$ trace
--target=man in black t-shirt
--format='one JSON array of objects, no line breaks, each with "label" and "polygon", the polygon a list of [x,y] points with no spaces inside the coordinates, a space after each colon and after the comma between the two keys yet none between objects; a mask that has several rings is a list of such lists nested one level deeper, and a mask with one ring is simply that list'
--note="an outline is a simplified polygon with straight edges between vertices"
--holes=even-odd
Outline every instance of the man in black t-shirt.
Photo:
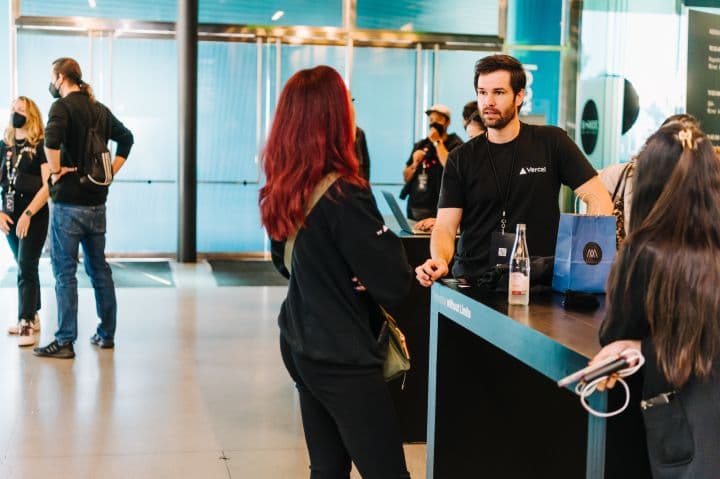
[{"label": "man in black t-shirt", "polygon": [[421,220],[435,216],[437,208],[443,170],[447,160],[449,152],[463,144],[462,140],[455,133],[449,134],[447,132],[451,116],[449,108],[444,105],[436,104],[426,111],[430,122],[428,136],[414,144],[411,156],[407,161],[403,174],[405,185],[401,194],[401,199],[408,195],[407,210],[407,216],[414,220]]},{"label": "man in black t-shirt", "polygon": [[[559,218],[558,196],[561,184],[566,184],[588,204],[588,210],[598,214],[612,214],[612,203],[596,172],[574,143],[562,129],[549,126],[532,126],[519,122],[518,112],[524,100],[526,79],[522,66],[515,58],[505,55],[494,55],[483,58],[476,63],[474,83],[476,87],[480,114],[488,133],[475,138],[450,154],[444,171],[436,221],[431,238],[431,258],[416,268],[417,280],[425,287],[448,274],[448,265],[454,257],[453,274],[457,277],[476,277],[489,267],[490,243],[494,232],[514,233],[516,224],[526,223],[529,253],[535,256],[549,256],[554,254]],[[462,232],[455,256],[455,237],[459,225]]]},{"label": "man in black t-shirt", "polygon": [[36,356],[69,359],[75,356],[73,344],[78,337],[78,298],[76,273],[79,246],[83,248],[83,261],[95,293],[96,311],[100,321],[89,342],[100,348],[113,349],[117,314],[117,303],[111,269],[105,258],[106,206],[108,187],[92,182],[85,167],[91,154],[91,128],[104,145],[111,139],[118,144],[111,166],[113,176],[124,164],[134,141],[132,133],[103,105],[95,99],[90,85],[83,81],[79,64],[72,58],[59,58],[52,63],[49,91],[56,100],[51,107],[45,132],[45,151],[50,171],[50,194],[53,201],[50,230],[52,267],[55,279],[55,289],[58,306],[58,326],[54,340],[46,346],[33,349]]}]

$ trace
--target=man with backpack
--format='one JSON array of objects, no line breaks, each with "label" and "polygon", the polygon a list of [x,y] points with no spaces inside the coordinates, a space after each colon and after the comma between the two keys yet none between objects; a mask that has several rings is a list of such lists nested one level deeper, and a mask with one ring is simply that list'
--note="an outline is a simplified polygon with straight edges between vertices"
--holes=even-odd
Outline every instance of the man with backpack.
[{"label": "man with backpack", "polygon": [[[50,109],[45,135],[45,151],[50,171],[50,192],[53,203],[51,222],[51,261],[56,284],[55,288],[58,306],[58,329],[52,342],[44,347],[35,348],[34,354],[38,356],[69,359],[75,356],[73,344],[77,337],[78,296],[76,275],[79,245],[83,247],[84,267],[90,278],[95,292],[96,308],[100,323],[90,341],[100,348],[114,348],[117,306],[111,270],[105,259],[106,201],[110,182],[126,160],[133,143],[133,135],[104,105],[95,100],[91,87],[83,81],[79,64],[71,58],[60,58],[52,63],[50,94],[57,99]],[[110,139],[117,143],[115,158],[111,163],[107,144]]]}]

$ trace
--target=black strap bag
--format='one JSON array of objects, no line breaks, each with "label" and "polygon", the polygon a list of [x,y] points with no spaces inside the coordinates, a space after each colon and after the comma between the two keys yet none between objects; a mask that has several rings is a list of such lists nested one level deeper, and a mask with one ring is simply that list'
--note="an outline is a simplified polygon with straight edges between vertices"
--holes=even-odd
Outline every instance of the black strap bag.
[{"label": "black strap bag", "polygon": [[106,138],[101,133],[102,126],[106,124],[105,119],[106,115],[102,107],[97,108],[97,115],[93,127],[89,128],[86,135],[85,153],[85,157],[81,159],[79,167],[80,177],[80,184],[87,188],[96,190],[109,187],[113,179],[113,175],[112,164]]}]

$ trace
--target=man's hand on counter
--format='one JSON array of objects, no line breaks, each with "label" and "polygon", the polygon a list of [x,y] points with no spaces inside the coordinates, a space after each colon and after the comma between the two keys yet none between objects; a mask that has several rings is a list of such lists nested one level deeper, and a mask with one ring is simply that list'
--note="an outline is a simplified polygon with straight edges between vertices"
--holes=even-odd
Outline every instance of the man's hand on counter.
[{"label": "man's hand on counter", "polygon": [[426,262],[416,268],[416,277],[418,281],[422,286],[427,287],[431,286],[434,282],[447,275],[449,271],[447,262],[441,259],[428,259]]},{"label": "man's hand on counter", "polygon": [[436,218],[432,217],[431,218],[427,218],[419,221],[415,223],[414,228],[419,231],[427,232],[431,232],[435,224]]}]

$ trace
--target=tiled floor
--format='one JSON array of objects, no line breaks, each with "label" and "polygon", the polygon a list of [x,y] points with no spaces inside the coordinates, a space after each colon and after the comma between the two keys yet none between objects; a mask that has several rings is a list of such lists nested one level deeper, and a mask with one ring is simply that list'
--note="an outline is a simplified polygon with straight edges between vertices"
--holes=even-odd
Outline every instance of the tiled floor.
[{"label": "tiled floor", "polygon": [[[94,329],[95,317],[92,289],[80,289],[80,337],[76,345],[77,359],[69,361],[35,358],[29,349],[18,349],[13,338],[4,334],[5,326],[13,321],[16,309],[16,290],[9,288],[0,289],[3,332],[0,336],[0,479],[165,478],[273,478],[305,478],[309,476],[296,393],[281,362],[277,342],[276,314],[284,295],[284,287],[216,287],[207,265],[173,265],[177,288],[118,288],[119,314],[116,350],[97,350],[87,342]],[[51,341],[55,323],[54,290],[43,289],[41,344]],[[415,445],[406,450],[413,479],[425,478],[425,446]]]}]

